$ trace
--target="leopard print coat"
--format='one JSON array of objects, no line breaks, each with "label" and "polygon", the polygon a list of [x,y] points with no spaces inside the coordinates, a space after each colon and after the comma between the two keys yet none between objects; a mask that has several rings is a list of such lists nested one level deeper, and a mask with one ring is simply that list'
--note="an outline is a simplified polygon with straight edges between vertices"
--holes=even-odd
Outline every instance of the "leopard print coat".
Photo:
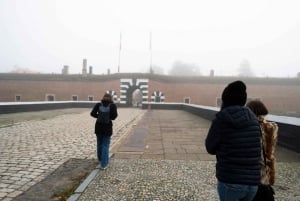
[{"label": "leopard print coat", "polygon": [[270,122],[266,120],[265,120],[263,116],[259,116],[258,118],[259,120],[262,132],[262,145],[263,145],[266,157],[266,165],[265,167],[263,152],[263,148],[262,151],[262,157],[261,164],[262,162],[261,177],[261,183],[267,185],[269,184],[272,185],[275,183],[275,149],[277,141],[278,135],[278,125],[274,122]]}]

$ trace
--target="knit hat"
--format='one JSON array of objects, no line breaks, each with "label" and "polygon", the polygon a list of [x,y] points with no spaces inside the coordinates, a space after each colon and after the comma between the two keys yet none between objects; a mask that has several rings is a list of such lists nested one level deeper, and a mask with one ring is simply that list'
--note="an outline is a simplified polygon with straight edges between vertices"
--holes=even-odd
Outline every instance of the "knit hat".
[{"label": "knit hat", "polygon": [[229,84],[228,85],[224,90],[222,94],[222,108],[224,108],[230,106],[237,105],[244,106],[246,102],[247,99],[246,86],[242,81],[236,81]]}]

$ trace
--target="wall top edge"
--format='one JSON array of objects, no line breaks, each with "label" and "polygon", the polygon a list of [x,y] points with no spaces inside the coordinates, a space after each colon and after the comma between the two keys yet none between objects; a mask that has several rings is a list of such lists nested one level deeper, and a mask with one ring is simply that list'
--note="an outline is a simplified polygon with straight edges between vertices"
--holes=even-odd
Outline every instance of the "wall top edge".
[{"label": "wall top edge", "polygon": [[70,103],[96,103],[100,101],[32,101],[30,102],[0,102],[0,106],[4,106],[17,105],[24,105],[41,104],[53,104]]},{"label": "wall top edge", "polygon": [[289,85],[300,85],[300,78],[286,78],[264,77],[249,77],[227,76],[216,76],[212,77],[208,76],[177,76],[163,75],[144,73],[118,73],[106,75],[100,75],[91,74],[93,75],[71,74],[67,75],[57,74],[27,74],[5,73],[0,73],[0,81],[8,80],[21,81],[71,81],[76,82],[80,81],[83,82],[108,81],[124,79],[139,79],[139,81],[148,80],[158,81],[168,83],[194,83],[217,84],[227,84],[233,81],[237,80],[241,80],[248,84],[267,84],[278,85],[282,84]]}]

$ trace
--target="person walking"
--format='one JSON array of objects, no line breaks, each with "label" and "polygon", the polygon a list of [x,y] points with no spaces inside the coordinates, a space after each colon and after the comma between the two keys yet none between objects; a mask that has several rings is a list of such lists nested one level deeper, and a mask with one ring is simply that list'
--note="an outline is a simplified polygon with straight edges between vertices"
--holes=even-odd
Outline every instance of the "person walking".
[{"label": "person walking", "polygon": [[[261,138],[263,149],[262,148],[261,159],[261,176],[260,183],[265,186],[270,186],[274,185],[275,181],[275,149],[278,137],[278,126],[275,122],[271,122],[266,120],[265,117],[269,113],[267,108],[264,103],[259,100],[254,100],[247,103],[246,106],[252,110],[253,112],[257,117],[259,121],[261,130]],[[272,194],[270,194],[271,198],[266,198],[269,200],[274,200],[274,198]],[[259,191],[258,194],[255,198],[254,200],[260,200],[259,196]]]},{"label": "person walking", "polygon": [[209,129],[206,139],[205,144],[207,152],[210,154],[216,155],[216,169],[217,189],[220,201],[252,201],[257,191],[260,180],[260,175],[261,163],[260,165],[261,154],[260,129],[258,120],[251,110],[245,106],[247,98],[246,85],[241,81],[236,81],[231,83],[223,90],[222,97],[222,104],[221,109],[216,115]]},{"label": "person walking", "polygon": [[113,125],[112,120],[116,119],[118,115],[117,110],[117,106],[113,103],[112,96],[109,94],[104,94],[103,98],[102,98],[101,102],[96,103],[96,104],[93,108],[90,114],[92,117],[97,118],[95,125],[95,132],[97,140],[97,156],[101,166],[101,169],[105,169],[108,167],[109,161],[109,152],[111,137],[113,133]]}]

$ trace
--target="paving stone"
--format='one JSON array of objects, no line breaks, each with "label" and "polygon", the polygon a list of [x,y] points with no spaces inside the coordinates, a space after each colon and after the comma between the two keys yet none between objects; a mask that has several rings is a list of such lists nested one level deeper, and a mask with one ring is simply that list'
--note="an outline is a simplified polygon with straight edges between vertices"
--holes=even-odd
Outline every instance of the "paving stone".
[{"label": "paving stone", "polygon": [[1,183],[0,184],[0,188],[5,188],[11,185],[8,184],[2,183]]},{"label": "paving stone", "polygon": [[13,191],[13,192],[8,194],[7,197],[12,198],[14,198],[23,193],[23,191],[17,190],[18,191]]},{"label": "paving stone", "polygon": [[2,198],[7,197],[5,196],[9,193],[3,192],[0,191],[0,198],[2,201]]},{"label": "paving stone", "polygon": [[0,192],[5,193],[9,193],[14,191],[14,189],[10,188],[2,188],[1,187]]}]

